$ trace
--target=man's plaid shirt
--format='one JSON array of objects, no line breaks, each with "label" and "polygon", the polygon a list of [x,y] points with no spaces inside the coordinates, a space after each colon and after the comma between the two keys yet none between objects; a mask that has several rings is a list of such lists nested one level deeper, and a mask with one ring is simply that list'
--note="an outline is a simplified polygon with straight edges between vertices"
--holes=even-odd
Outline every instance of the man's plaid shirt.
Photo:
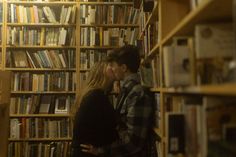
[{"label": "man's plaid shirt", "polygon": [[147,157],[147,149],[145,148],[147,144],[147,135],[149,132],[151,125],[151,121],[152,107],[150,101],[148,101],[148,97],[145,93],[143,88],[140,83],[140,78],[138,74],[131,74],[125,78],[123,84],[121,88],[121,92],[118,98],[116,109],[119,113],[118,132],[119,136],[119,140],[109,146],[104,147],[103,149],[105,152],[104,156],[111,157]]}]

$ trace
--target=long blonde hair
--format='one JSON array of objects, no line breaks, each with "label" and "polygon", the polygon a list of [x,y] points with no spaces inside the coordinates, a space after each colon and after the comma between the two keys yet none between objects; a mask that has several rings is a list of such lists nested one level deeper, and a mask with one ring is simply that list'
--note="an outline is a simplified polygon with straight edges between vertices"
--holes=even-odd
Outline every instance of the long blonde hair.
[{"label": "long blonde hair", "polygon": [[84,96],[90,91],[94,89],[99,89],[106,90],[107,86],[110,80],[111,83],[111,79],[106,73],[107,63],[105,62],[97,62],[99,63],[95,63],[93,67],[91,68],[89,72],[88,77],[86,80],[86,84],[85,85],[81,91],[76,99],[74,106],[72,109],[72,116],[74,117],[77,111]]}]

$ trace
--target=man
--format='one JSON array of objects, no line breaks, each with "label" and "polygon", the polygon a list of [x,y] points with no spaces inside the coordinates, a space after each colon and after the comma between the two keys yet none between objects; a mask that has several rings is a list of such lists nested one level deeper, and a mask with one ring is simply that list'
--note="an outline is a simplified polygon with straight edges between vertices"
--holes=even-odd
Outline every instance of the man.
[{"label": "man", "polygon": [[91,153],[95,155],[109,157],[150,157],[148,148],[150,139],[149,140],[150,131],[152,127],[152,120],[153,108],[151,100],[140,83],[140,78],[137,72],[139,68],[140,64],[140,59],[138,47],[127,45],[115,50],[109,54],[108,58],[108,62],[109,62],[116,79],[122,83],[121,87],[121,91],[118,97],[116,107],[116,111],[118,114],[118,125],[117,129],[119,137],[118,140],[114,141],[112,145],[105,146],[101,148],[95,148],[90,145],[81,145],[84,152]]}]

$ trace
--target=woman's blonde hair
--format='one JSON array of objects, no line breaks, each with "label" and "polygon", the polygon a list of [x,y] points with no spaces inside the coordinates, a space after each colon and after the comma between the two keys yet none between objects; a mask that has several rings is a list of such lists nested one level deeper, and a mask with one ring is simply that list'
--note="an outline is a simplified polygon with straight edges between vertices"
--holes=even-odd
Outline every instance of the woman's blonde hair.
[{"label": "woman's blonde hair", "polygon": [[98,62],[94,64],[94,65],[90,70],[88,76],[86,80],[86,82],[85,86],[84,86],[76,99],[74,106],[73,108],[72,106],[72,116],[76,116],[75,115],[80,105],[81,101],[86,94],[90,91],[94,89],[99,89],[106,90],[108,84],[111,79],[106,73],[107,63],[105,62]]}]

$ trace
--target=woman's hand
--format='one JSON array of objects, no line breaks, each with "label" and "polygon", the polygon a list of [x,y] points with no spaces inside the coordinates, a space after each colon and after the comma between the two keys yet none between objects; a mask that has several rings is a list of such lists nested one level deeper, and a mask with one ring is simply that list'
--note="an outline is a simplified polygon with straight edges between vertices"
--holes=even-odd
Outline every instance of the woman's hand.
[{"label": "woman's hand", "polygon": [[82,144],[80,145],[82,152],[84,152],[88,153],[98,156],[99,155],[99,151],[98,148],[96,148],[93,146],[89,144]]}]

